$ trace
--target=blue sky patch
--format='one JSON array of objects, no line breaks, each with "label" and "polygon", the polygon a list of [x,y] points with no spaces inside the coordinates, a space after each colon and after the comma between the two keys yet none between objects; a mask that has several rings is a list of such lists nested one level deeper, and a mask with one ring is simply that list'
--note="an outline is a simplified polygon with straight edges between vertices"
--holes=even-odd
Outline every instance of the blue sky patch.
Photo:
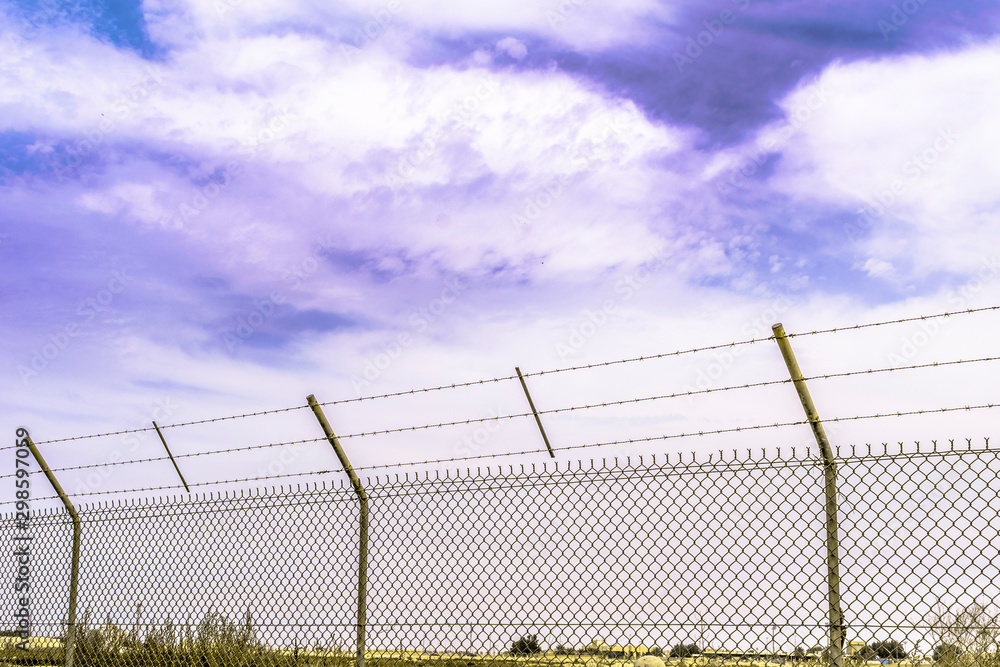
[{"label": "blue sky patch", "polygon": [[147,58],[155,57],[160,50],[150,41],[140,0],[94,0],[79,2],[40,0],[13,0],[11,14],[22,23],[22,36],[32,38],[43,28],[70,25],[78,25],[88,30],[91,34],[120,48],[134,51]]}]

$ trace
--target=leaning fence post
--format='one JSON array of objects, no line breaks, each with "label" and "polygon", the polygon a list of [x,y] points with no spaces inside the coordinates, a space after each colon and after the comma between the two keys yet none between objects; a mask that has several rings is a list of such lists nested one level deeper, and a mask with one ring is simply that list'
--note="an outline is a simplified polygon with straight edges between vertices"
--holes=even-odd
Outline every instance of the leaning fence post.
[{"label": "leaning fence post", "polygon": [[519,367],[515,367],[516,372],[533,414],[537,425],[551,458],[555,458],[555,455],[542,424],[539,414],[535,406]]},{"label": "leaning fence post", "polygon": [[27,430],[22,428],[17,428],[17,436],[25,439],[28,447],[39,466],[62,501],[70,515],[73,525],[73,538],[67,633],[65,644],[65,667],[73,667],[76,627],[76,611],[79,565],[79,557],[81,537],[81,523],[75,508],[32,440]]},{"label": "leaning fence post", "polygon": [[832,447],[816,410],[786,334],[780,322],[771,327],[821,452],[824,466],[825,482],[829,620],[830,626],[830,659],[832,667],[844,667],[844,621],[841,606],[839,567],[838,509],[837,498],[837,473]]},{"label": "leaning fence post", "polygon": [[358,578],[357,627],[357,640],[356,667],[364,667],[365,663],[366,594],[367,582],[368,515],[368,497],[360,481],[321,407],[311,393],[307,400],[347,475],[360,501],[359,573]]},{"label": "leaning fence post", "polygon": [[185,479],[180,471],[175,459],[167,444],[160,428],[154,420],[152,423],[175,469],[186,491],[190,494],[190,489]]}]

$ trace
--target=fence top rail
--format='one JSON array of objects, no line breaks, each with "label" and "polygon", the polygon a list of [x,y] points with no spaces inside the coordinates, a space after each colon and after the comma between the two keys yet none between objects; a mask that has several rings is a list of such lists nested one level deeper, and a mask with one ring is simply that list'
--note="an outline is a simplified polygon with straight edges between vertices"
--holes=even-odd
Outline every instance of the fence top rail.
[{"label": "fence top rail", "polygon": [[[732,472],[752,470],[821,466],[823,462],[810,447],[777,448],[770,453],[766,448],[722,451],[709,454],[681,453],[519,464],[387,474],[364,478],[371,497],[395,495],[402,491],[420,492],[460,491],[471,486],[476,489],[522,487],[602,480],[612,481],[624,479]],[[353,500],[349,484],[344,480],[325,479],[303,483],[248,489],[212,491],[197,494],[117,498],[80,505],[79,511],[89,513],[131,507],[161,508],[171,506],[190,508],[199,504],[234,502],[256,499],[284,499],[305,497],[317,494],[344,493],[344,500]],[[990,446],[990,438],[985,436],[980,444],[969,438],[923,441],[854,445],[834,448],[837,462],[850,463],[887,459],[904,459],[961,456],[1000,455],[1000,449]],[[66,509],[59,507],[44,507],[31,510],[32,518],[64,516]],[[0,522],[14,521],[16,513],[3,513]],[[454,489],[441,489],[442,485],[454,486]],[[33,500],[53,499],[54,495]],[[340,471],[322,471],[331,475]]]}]

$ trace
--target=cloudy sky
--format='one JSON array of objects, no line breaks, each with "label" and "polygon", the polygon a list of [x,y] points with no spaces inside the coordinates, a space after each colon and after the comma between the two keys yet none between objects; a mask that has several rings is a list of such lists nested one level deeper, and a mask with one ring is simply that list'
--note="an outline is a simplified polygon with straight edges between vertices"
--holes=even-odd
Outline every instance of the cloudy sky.
[{"label": "cloudy sky", "polygon": [[[993,2],[827,2],[584,0],[510,2],[231,0],[110,0],[76,3],[3,0],[0,27],[0,272],[3,429],[28,426],[38,441],[301,405],[307,393],[331,401],[553,369],[767,336],[778,320],[792,333],[999,304],[997,155],[1000,151],[1000,11]],[[542,410],[787,378],[777,347],[767,341],[736,349],[527,379]],[[801,419],[792,388],[781,386],[543,416],[556,447]],[[986,313],[797,339],[796,348],[807,375],[995,356],[991,334],[1000,317]],[[994,365],[983,363],[816,382],[812,389],[824,417],[986,404],[996,399]],[[525,412],[527,402],[516,379],[477,387],[326,408],[341,434]],[[343,441],[358,466],[537,449],[543,445],[532,419],[521,419]],[[321,436],[312,414],[302,411],[164,431],[177,454]],[[838,445],[988,436],[994,411],[831,424]],[[181,460],[192,483],[335,468],[337,461],[322,444]],[[560,452],[558,458],[810,445],[809,429],[796,428]],[[54,467],[163,456],[156,436],[145,433],[44,446]],[[165,462],[64,472],[64,486],[79,493],[178,483],[172,468]],[[504,464],[545,461],[541,454],[503,459]]]}]

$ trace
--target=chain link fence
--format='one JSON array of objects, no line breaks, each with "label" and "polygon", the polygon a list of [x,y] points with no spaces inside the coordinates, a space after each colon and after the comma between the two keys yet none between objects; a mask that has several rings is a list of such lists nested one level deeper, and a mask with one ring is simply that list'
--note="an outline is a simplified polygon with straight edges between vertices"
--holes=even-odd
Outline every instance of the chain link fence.
[{"label": "chain link fence", "polygon": [[[794,457],[611,461],[363,480],[370,504],[365,658],[369,667],[407,667],[433,661],[464,667],[487,663],[608,667],[651,653],[669,661],[729,662],[746,665],[823,659],[829,643],[824,478],[822,462],[801,452]],[[173,500],[154,500],[84,506],[75,666],[173,665],[255,667],[302,665],[344,667],[355,663],[358,568],[358,500],[350,486],[325,485]],[[837,453],[840,496],[840,571],[847,660],[963,661],[970,664],[997,664],[998,617],[994,602],[1000,599],[1000,459],[988,445],[951,450]],[[9,626],[0,661],[21,664],[63,664],[73,528],[65,511],[46,511],[30,517],[30,636],[26,651],[17,649],[12,612],[22,602],[13,584],[3,588]],[[17,522],[10,514],[0,519],[3,542],[13,545]],[[9,551],[8,572],[17,572],[18,557]]]}]

